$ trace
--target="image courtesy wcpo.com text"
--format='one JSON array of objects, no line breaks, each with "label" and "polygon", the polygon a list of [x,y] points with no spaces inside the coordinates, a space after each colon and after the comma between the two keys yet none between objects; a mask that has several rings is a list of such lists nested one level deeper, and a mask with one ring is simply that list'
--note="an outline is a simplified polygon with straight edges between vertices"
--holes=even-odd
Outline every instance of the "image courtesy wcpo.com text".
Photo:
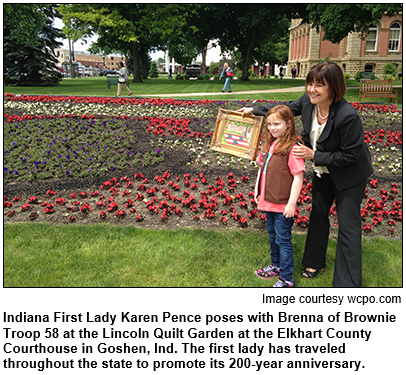
[{"label": "image courtesy wcpo.com text", "polygon": [[212,374],[227,370],[229,374],[267,373],[277,370],[293,374],[335,374],[352,373],[375,374],[386,372],[398,373],[403,366],[401,362],[403,351],[402,346],[397,344],[405,333],[404,289],[316,289],[274,290],[270,288],[258,289],[164,289],[151,289],[12,289],[3,289],[1,320],[1,374],[67,373],[106,374]]}]

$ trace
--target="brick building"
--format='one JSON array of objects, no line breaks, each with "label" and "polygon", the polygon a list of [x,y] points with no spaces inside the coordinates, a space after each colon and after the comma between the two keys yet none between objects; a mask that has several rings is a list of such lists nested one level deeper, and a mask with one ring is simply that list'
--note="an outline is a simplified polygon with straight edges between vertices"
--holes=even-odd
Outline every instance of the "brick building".
[{"label": "brick building", "polygon": [[345,74],[349,74],[352,78],[358,71],[365,72],[374,72],[380,79],[382,75],[384,66],[387,62],[391,62],[398,70],[402,65],[402,44],[403,40],[402,25],[402,13],[393,17],[383,16],[380,22],[376,25],[371,25],[367,34],[361,38],[358,33],[351,33],[338,44],[334,44],[328,41],[322,40],[323,36],[322,28],[319,33],[308,24],[303,24],[300,19],[292,20],[290,31],[290,43],[289,50],[288,73],[294,66],[297,70],[297,76],[305,78],[309,70],[321,60],[327,58],[331,61],[337,63],[342,69]]},{"label": "brick building", "polygon": [[[90,66],[95,67],[99,69],[119,69],[118,64],[119,61],[125,61],[125,58],[121,56],[110,56],[94,55],[86,52],[74,51],[74,62],[79,62],[86,67]],[[63,62],[69,61],[69,50],[60,48],[55,50],[56,56],[58,60],[58,65],[61,66]]]}]

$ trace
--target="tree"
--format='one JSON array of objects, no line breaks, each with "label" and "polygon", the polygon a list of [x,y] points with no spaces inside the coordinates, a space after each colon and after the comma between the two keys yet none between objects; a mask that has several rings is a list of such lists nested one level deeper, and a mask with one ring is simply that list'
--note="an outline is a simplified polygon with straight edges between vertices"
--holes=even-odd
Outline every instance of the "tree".
[{"label": "tree", "polygon": [[307,6],[308,16],[308,23],[319,32],[322,26],[324,34],[323,39],[328,40],[334,43],[338,43],[351,32],[357,32],[362,36],[367,32],[370,25],[375,24],[380,21],[385,11],[389,17],[402,11],[402,4],[382,4],[370,3],[356,4],[352,3],[344,4],[340,3],[338,4],[320,3],[318,4],[310,4]]},{"label": "tree", "polygon": [[4,55],[4,83],[7,85],[31,86],[46,85],[57,85],[62,78],[62,74],[58,70],[56,65],[58,61],[54,54],[54,50],[62,45],[55,39],[60,38],[64,35],[59,30],[53,27],[53,20],[59,16],[54,4],[6,4],[4,7],[4,43],[3,47]]},{"label": "tree", "polygon": [[281,37],[285,34],[288,27],[289,21],[292,17],[305,17],[306,5],[298,4],[279,4],[277,5],[264,3],[242,4],[238,3],[226,4],[196,4],[194,12],[195,17],[195,21],[194,25],[200,30],[204,30],[205,37],[209,39],[217,39],[223,52],[238,50],[241,55],[242,61],[242,76],[241,80],[249,80],[249,67],[254,62],[256,55],[261,58],[259,52],[263,46],[271,41],[276,44]]},{"label": "tree", "polygon": [[160,9],[159,17],[156,21],[155,28],[158,32],[163,43],[163,47],[167,50],[169,55],[175,59],[180,64],[185,66],[193,61],[201,51],[203,47],[195,34],[198,30],[195,25],[196,21],[196,16],[194,12],[195,5],[191,4],[170,4]]},{"label": "tree", "polygon": [[[84,26],[77,22],[76,18],[68,18],[64,17],[64,25],[62,28],[62,30],[68,40],[69,53],[70,73],[71,78],[75,77],[74,76],[73,65],[74,60],[73,55],[74,57],[74,43],[80,39],[84,39],[85,41],[87,36],[91,36],[91,32],[89,28]],[[61,14],[65,14],[68,10],[69,5],[65,4],[60,4],[58,9]]]},{"label": "tree", "polygon": [[157,68],[156,63],[155,61],[152,61],[150,66],[149,77],[152,78],[157,78],[158,76],[158,72]]},{"label": "tree", "polygon": [[88,27],[88,34],[98,35],[97,41],[91,45],[90,51],[94,53],[97,52],[105,54],[115,53],[119,53],[126,56],[131,54],[133,63],[134,79],[132,81],[142,83],[141,70],[141,62],[143,57],[145,61],[145,50],[149,49],[147,42],[150,32],[151,19],[155,18],[153,12],[158,8],[157,4],[116,3],[110,4],[81,4],[67,4],[61,8],[65,25],[69,24],[70,20],[75,20],[75,25],[82,30]]}]

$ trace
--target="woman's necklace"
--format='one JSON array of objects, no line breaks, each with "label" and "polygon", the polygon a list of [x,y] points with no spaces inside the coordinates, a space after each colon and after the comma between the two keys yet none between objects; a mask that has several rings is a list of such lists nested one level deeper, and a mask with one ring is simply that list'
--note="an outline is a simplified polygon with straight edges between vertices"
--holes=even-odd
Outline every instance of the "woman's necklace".
[{"label": "woman's necklace", "polygon": [[319,105],[317,104],[318,113],[321,119],[325,120],[328,116],[329,115],[329,111],[326,116],[322,116],[321,114]]}]

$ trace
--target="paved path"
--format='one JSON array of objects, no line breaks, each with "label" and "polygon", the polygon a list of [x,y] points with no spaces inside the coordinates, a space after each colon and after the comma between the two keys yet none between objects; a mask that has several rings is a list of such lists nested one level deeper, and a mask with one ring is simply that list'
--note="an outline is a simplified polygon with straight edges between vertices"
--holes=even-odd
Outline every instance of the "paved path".
[{"label": "paved path", "polygon": [[[293,87],[276,89],[264,90],[239,91],[233,91],[232,94],[254,94],[267,93],[290,92],[305,92],[305,86],[300,86],[298,87]],[[221,91],[219,92],[194,93],[183,93],[169,94],[155,95],[147,94],[145,95],[141,94],[137,94],[137,97],[147,97],[151,96],[170,97],[194,96],[217,95],[222,95]],[[223,94],[225,98],[230,94],[226,92]]]},{"label": "paved path", "polygon": [[[290,92],[305,92],[305,86],[300,86],[296,87],[282,88],[277,89],[263,90],[239,91],[233,91],[232,94],[239,94],[243,95],[252,94],[271,93]],[[173,98],[177,97],[194,96],[204,96],[217,95],[221,95],[221,92],[207,92],[205,93],[187,93],[165,94],[158,95],[146,94],[147,95],[141,94],[137,94],[136,97],[169,97]],[[229,94],[227,92],[223,93],[223,94],[226,99]],[[346,89],[356,89],[360,87],[349,87]]]}]

